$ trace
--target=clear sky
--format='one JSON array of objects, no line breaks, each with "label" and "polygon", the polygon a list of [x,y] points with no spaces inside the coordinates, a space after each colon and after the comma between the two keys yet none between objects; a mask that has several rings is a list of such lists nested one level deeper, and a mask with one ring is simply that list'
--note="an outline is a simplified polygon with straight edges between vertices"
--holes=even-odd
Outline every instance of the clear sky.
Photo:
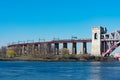
[{"label": "clear sky", "polygon": [[118,29],[120,29],[120,0],[0,0],[0,46],[4,46],[8,44],[8,43],[20,41],[35,40],[37,41],[40,37],[41,39],[43,38],[47,40],[52,40],[55,36],[55,38],[66,39],[71,38],[71,36],[76,36],[79,38],[91,38],[91,28],[94,26],[103,26],[107,27],[109,32],[114,31]]}]

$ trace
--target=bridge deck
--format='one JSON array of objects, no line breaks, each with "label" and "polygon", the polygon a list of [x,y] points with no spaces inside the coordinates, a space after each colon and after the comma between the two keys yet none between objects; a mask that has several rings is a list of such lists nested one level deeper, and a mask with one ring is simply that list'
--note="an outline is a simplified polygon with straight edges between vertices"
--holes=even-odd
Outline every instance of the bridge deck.
[{"label": "bridge deck", "polygon": [[15,44],[10,45],[7,47],[17,46],[28,45],[32,45],[35,44],[33,45],[42,44],[48,44],[61,43],[79,43],[88,42],[92,42],[92,40],[90,39],[82,39],[74,40],[70,39],[72,40],[56,40],[44,42],[35,42],[27,43]]}]

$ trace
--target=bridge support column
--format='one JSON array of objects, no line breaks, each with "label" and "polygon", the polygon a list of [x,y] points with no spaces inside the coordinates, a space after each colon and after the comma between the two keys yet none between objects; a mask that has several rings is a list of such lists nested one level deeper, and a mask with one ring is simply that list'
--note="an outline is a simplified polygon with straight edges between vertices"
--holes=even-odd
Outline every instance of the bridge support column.
[{"label": "bridge support column", "polygon": [[51,44],[47,44],[47,54],[51,54]]},{"label": "bridge support column", "polygon": [[25,46],[23,44],[22,49],[22,55],[26,54],[25,53]]},{"label": "bridge support column", "polygon": [[102,27],[93,27],[92,32],[92,47],[91,54],[95,56],[101,56],[101,35],[102,31],[104,31]]},{"label": "bridge support column", "polygon": [[59,43],[55,43],[55,54],[59,54]]},{"label": "bridge support column", "polygon": [[38,54],[40,54],[40,44],[38,44]]},{"label": "bridge support column", "polygon": [[102,48],[101,50],[103,52],[101,53],[105,53],[107,49],[107,42],[106,41],[102,41],[101,49]]},{"label": "bridge support column", "polygon": [[86,42],[83,42],[82,51],[83,49],[83,54],[87,54],[87,46]]},{"label": "bridge support column", "polygon": [[63,48],[67,48],[67,43],[63,43]]},{"label": "bridge support column", "polygon": [[32,48],[31,51],[32,49],[32,54],[35,54],[35,46],[36,45],[32,44]]},{"label": "bridge support column", "polygon": [[50,54],[51,46],[51,44],[46,44],[46,53],[49,54]]},{"label": "bridge support column", "polygon": [[29,45],[26,45],[26,54],[29,54]]},{"label": "bridge support column", "polygon": [[24,55],[27,54],[27,45],[24,45]]},{"label": "bridge support column", "polygon": [[77,50],[76,43],[72,43],[72,54],[77,54]]},{"label": "bridge support column", "polygon": [[47,54],[47,44],[44,44],[44,54]]},{"label": "bridge support column", "polygon": [[17,47],[16,46],[12,49],[14,50],[16,54],[18,54],[17,51]]},{"label": "bridge support column", "polygon": [[18,46],[18,55],[20,56],[22,54],[22,50],[21,46]]},{"label": "bridge support column", "polygon": [[[92,32],[92,47],[91,54],[95,56],[102,56],[103,47],[105,49],[103,45],[102,47],[102,38],[103,40],[105,36],[102,35],[105,34],[107,32],[106,28],[100,27],[93,27]],[[106,47],[106,46],[105,45],[105,47]]]},{"label": "bridge support column", "polygon": [[40,44],[40,54],[44,54],[44,44]]},{"label": "bridge support column", "polygon": [[35,44],[34,47],[34,54],[37,54],[38,52],[38,44]]},{"label": "bridge support column", "polygon": [[31,45],[27,45],[27,54],[32,54],[33,51],[32,50],[33,46]]}]

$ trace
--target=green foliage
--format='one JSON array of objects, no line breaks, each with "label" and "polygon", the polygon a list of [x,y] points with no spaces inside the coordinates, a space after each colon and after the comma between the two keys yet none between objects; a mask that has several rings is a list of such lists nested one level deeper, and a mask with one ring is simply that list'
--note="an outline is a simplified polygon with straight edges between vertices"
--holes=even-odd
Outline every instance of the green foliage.
[{"label": "green foliage", "polygon": [[7,50],[6,56],[10,58],[11,58],[15,57],[15,53],[14,50]]}]

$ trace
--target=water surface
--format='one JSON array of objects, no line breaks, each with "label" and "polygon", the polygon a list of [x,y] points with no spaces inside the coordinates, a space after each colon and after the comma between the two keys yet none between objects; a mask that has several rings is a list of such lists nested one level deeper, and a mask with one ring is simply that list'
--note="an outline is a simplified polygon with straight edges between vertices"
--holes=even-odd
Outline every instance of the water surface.
[{"label": "water surface", "polygon": [[1,61],[0,64],[0,80],[120,80],[120,62],[32,62],[16,61],[11,62],[9,61]]}]

